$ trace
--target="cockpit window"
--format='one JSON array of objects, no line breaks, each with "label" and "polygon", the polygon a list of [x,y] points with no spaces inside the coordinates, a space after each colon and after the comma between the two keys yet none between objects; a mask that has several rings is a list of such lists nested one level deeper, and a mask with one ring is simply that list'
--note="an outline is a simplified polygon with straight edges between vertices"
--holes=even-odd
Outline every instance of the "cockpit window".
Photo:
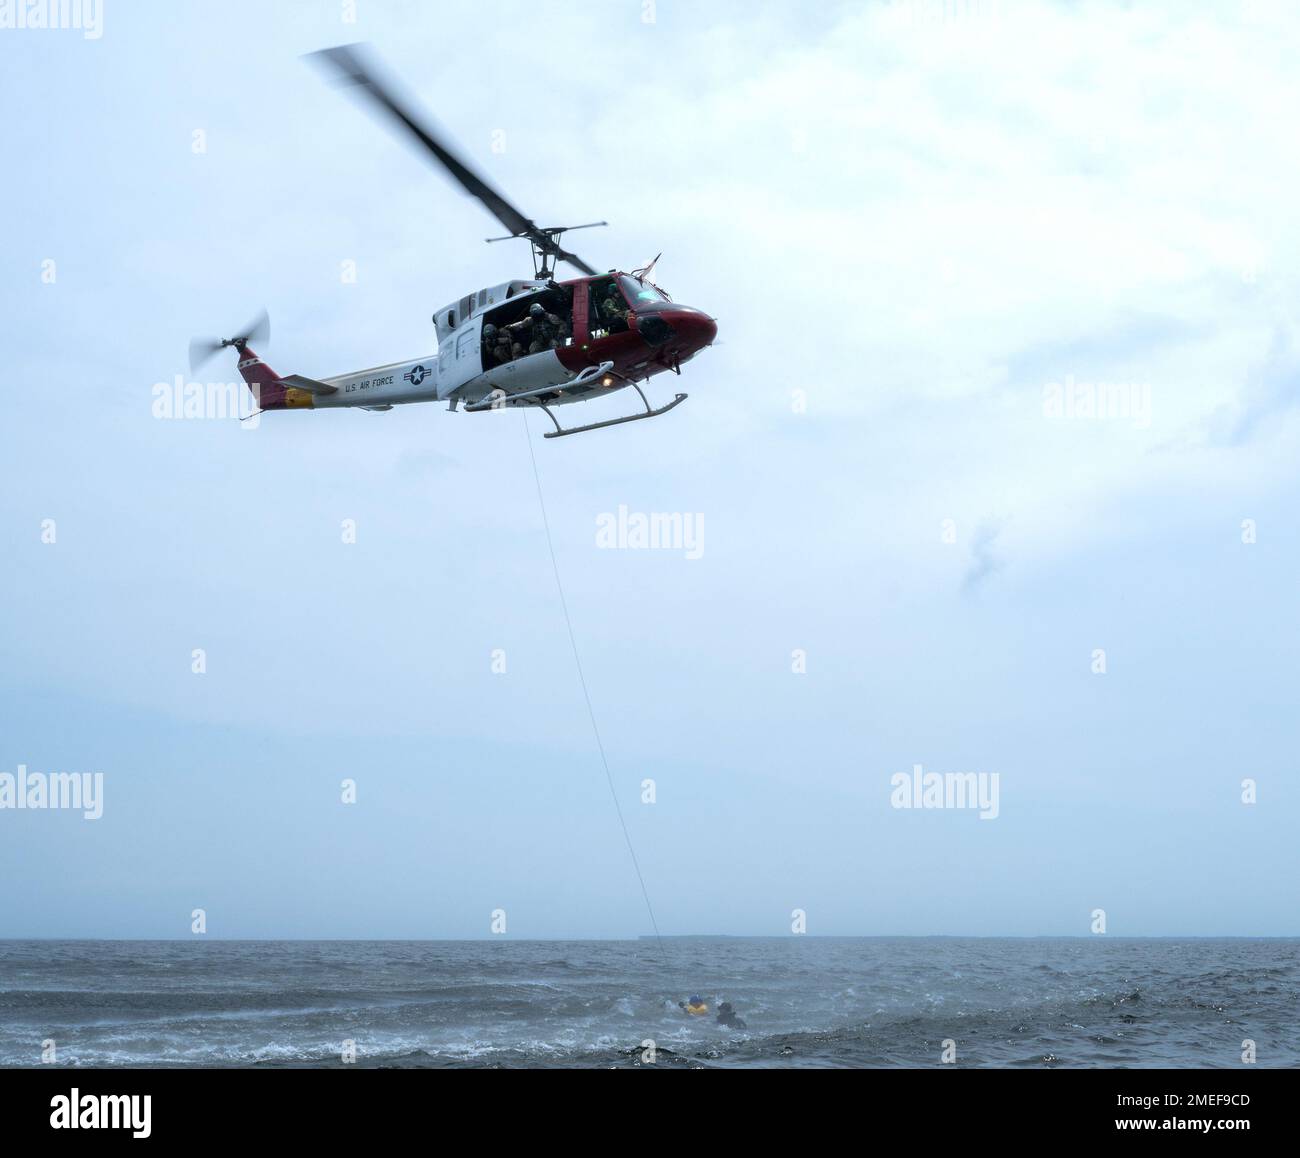
[{"label": "cockpit window", "polygon": [[619,279],[623,293],[633,309],[649,303],[661,302],[670,300],[666,294],[648,281],[642,281],[627,275],[621,275]]}]

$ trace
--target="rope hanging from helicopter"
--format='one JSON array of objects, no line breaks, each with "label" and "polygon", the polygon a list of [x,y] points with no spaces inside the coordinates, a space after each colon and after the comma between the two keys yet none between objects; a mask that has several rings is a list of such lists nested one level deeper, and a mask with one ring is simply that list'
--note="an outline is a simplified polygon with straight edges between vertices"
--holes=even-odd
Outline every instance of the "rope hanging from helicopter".
[{"label": "rope hanging from helicopter", "polygon": [[590,693],[582,666],[582,656],[577,646],[577,637],[573,632],[573,620],[568,609],[568,599],[564,597],[564,583],[560,578],[559,562],[555,557],[555,543],[551,537],[551,522],[546,513],[546,496],[542,492],[542,476],[537,467],[537,452],[533,450],[533,434],[528,425],[528,411],[521,409],[520,416],[524,423],[524,440],[528,445],[528,458],[533,467],[533,482],[537,482],[537,505],[542,511],[542,528],[546,533],[546,551],[551,557],[551,572],[555,577],[555,588],[560,598],[560,608],[564,613],[564,628],[568,631],[569,647],[573,653],[573,667],[577,668],[577,679],[595,740],[595,748],[601,756],[601,766],[604,770],[604,781],[610,788],[610,794],[628,852],[637,875],[637,884],[641,884],[641,893],[659,951],[659,959],[666,971],[672,972],[663,938],[646,883],[623,809],[606,754]]},{"label": "rope hanging from helicopter", "polygon": [[599,755],[619,823],[639,884],[663,966],[671,972],[666,950],[649,893],[619,799],[598,725],[578,646],[555,552],[539,470],[528,424],[527,410],[520,411],[536,488],[550,560],[578,678]]}]

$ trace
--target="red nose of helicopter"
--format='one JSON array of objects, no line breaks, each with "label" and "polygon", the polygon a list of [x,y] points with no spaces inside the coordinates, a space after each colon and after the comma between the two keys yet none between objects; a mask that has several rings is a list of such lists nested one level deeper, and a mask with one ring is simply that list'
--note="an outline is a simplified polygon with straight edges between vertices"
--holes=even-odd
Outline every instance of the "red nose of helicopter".
[{"label": "red nose of helicopter", "polygon": [[717,326],[715,321],[705,313],[693,308],[681,308],[664,312],[665,319],[677,334],[679,346],[694,353],[712,344],[717,335]]},{"label": "red nose of helicopter", "polygon": [[671,305],[638,315],[637,328],[642,337],[652,346],[683,360],[713,343],[717,333],[716,321],[704,312],[689,306]]}]

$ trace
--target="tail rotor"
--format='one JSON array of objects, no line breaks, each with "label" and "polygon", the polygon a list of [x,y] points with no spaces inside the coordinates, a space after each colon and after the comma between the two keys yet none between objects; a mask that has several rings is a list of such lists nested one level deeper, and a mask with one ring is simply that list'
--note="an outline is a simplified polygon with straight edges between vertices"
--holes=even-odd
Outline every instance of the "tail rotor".
[{"label": "tail rotor", "polygon": [[241,350],[252,341],[263,346],[268,343],[270,335],[269,315],[263,310],[237,336],[225,339],[193,338],[189,345],[189,360],[191,371],[195,372],[208,362],[223,349],[231,347]]}]

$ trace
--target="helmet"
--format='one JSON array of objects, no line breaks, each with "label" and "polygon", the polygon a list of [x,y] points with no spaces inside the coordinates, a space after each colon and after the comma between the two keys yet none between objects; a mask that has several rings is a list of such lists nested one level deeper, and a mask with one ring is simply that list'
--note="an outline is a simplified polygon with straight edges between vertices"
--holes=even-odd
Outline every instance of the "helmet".
[{"label": "helmet", "polygon": [[490,323],[483,326],[483,337],[486,339],[490,339],[496,336],[497,331],[497,327]]},{"label": "helmet", "polygon": [[544,308],[539,302],[534,302],[529,309],[529,313],[531,317],[536,318],[542,316],[545,312]]}]

